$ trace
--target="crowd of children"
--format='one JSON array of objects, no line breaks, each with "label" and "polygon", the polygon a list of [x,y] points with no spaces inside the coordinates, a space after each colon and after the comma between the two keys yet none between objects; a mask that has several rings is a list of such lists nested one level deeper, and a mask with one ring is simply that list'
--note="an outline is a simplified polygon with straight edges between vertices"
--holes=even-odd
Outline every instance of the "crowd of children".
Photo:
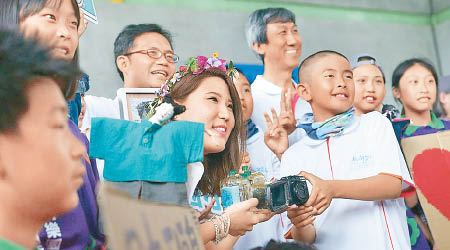
[{"label": "crowd of children", "polygon": [[[211,57],[193,56],[177,70],[175,64],[180,60],[173,50],[170,32],[155,24],[127,25],[114,41],[115,64],[126,88],[160,88],[155,99],[148,104],[149,114],[140,122],[121,120],[119,100],[87,95],[90,78],[79,70],[78,43],[87,26],[76,0],[1,0],[0,7],[0,195],[4,199],[0,208],[0,249],[108,249],[102,226],[101,211],[98,206],[96,188],[102,182],[109,182],[137,199],[192,207],[198,211],[199,233],[207,249],[437,249],[399,143],[403,138],[434,133],[450,129],[450,81],[450,77],[439,78],[434,68],[427,60],[412,58],[399,64],[392,75],[392,93],[402,106],[401,113],[393,105],[383,104],[386,88],[386,77],[380,63],[371,55],[363,54],[349,59],[337,51],[323,50],[308,56],[300,63],[302,42],[293,12],[283,8],[259,9],[251,14],[246,25],[246,37],[249,46],[264,64],[264,73],[250,83],[243,72],[216,54]],[[251,198],[224,208],[221,201],[221,190],[230,172],[248,170],[262,173],[267,182],[291,175],[302,175],[312,186],[308,201],[302,206],[292,205],[280,213],[257,209],[259,199]],[[433,112],[437,99],[442,107],[442,120]],[[297,84],[292,78],[292,72],[300,64]],[[409,118],[399,122],[395,118]]]}]

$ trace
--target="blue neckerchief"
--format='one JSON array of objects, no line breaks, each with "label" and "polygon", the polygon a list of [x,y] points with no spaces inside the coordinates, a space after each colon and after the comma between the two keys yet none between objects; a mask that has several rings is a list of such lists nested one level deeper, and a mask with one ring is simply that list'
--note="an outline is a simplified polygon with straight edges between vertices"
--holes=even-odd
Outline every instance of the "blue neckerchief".
[{"label": "blue neckerchief", "polygon": [[76,93],[74,99],[70,100],[72,101],[67,102],[69,114],[69,118],[78,126],[78,118],[80,114],[81,110],[81,105],[82,107],[81,101],[81,97],[79,93]]},{"label": "blue neckerchief", "polygon": [[352,124],[354,120],[355,109],[353,107],[345,112],[337,115],[323,122],[314,122],[314,117],[312,113],[308,113],[303,116],[296,127],[304,129],[306,133],[311,139],[318,140],[323,140],[329,137],[341,135],[344,129]]},{"label": "blue neckerchief", "polygon": [[252,136],[256,134],[259,130],[256,126],[252,121],[250,118],[247,122],[247,139],[251,138]]}]

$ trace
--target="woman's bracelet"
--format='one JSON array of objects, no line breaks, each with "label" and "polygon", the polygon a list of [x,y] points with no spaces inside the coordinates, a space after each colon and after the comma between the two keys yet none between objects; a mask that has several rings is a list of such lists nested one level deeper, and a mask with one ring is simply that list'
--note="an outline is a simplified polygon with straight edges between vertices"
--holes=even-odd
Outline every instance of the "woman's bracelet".
[{"label": "woman's bracelet", "polygon": [[212,218],[207,220],[213,224],[215,231],[215,244],[217,245],[220,240],[218,239],[219,231],[219,227],[216,221],[214,220],[216,216],[215,216]]},{"label": "woman's bracelet", "polygon": [[230,218],[228,214],[224,214],[219,216],[214,216],[214,217],[208,220],[209,221],[214,225],[215,231],[215,243],[216,245],[222,240],[228,236],[228,232],[230,227]]}]

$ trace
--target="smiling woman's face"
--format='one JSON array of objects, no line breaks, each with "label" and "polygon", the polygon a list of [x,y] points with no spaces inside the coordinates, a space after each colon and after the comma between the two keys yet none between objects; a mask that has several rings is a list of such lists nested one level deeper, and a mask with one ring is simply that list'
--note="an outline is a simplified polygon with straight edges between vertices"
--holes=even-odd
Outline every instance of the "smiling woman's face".
[{"label": "smiling woman's face", "polygon": [[183,120],[197,122],[205,124],[204,141],[204,154],[217,153],[224,150],[230,134],[234,127],[235,121],[233,111],[233,104],[228,87],[225,81],[219,77],[210,77],[203,79],[199,86],[185,99],[179,103],[186,107],[186,111],[177,116],[175,120]]}]

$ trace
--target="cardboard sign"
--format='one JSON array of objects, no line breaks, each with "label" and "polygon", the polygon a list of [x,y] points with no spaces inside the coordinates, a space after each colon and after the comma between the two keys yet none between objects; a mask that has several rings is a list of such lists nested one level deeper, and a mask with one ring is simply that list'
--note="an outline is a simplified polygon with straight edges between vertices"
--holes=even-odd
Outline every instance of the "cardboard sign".
[{"label": "cardboard sign", "polygon": [[94,0],[77,0],[78,6],[83,10],[84,16],[85,19],[93,23],[98,24],[98,20],[94,4]]},{"label": "cardboard sign", "polygon": [[127,249],[128,250],[140,250],[144,249],[151,250],[175,249],[192,250],[203,250],[204,248],[199,232],[199,224],[195,217],[194,210],[190,208],[177,206],[153,203],[135,199],[131,197],[107,183],[102,183],[100,187],[99,197],[99,201],[101,208],[105,231],[108,238],[108,249],[117,250]]},{"label": "cardboard sign", "polygon": [[430,227],[434,239],[439,249],[450,249],[450,154],[450,131],[445,131],[432,134],[411,137],[402,139],[401,143],[406,160],[417,189],[417,193]]}]

